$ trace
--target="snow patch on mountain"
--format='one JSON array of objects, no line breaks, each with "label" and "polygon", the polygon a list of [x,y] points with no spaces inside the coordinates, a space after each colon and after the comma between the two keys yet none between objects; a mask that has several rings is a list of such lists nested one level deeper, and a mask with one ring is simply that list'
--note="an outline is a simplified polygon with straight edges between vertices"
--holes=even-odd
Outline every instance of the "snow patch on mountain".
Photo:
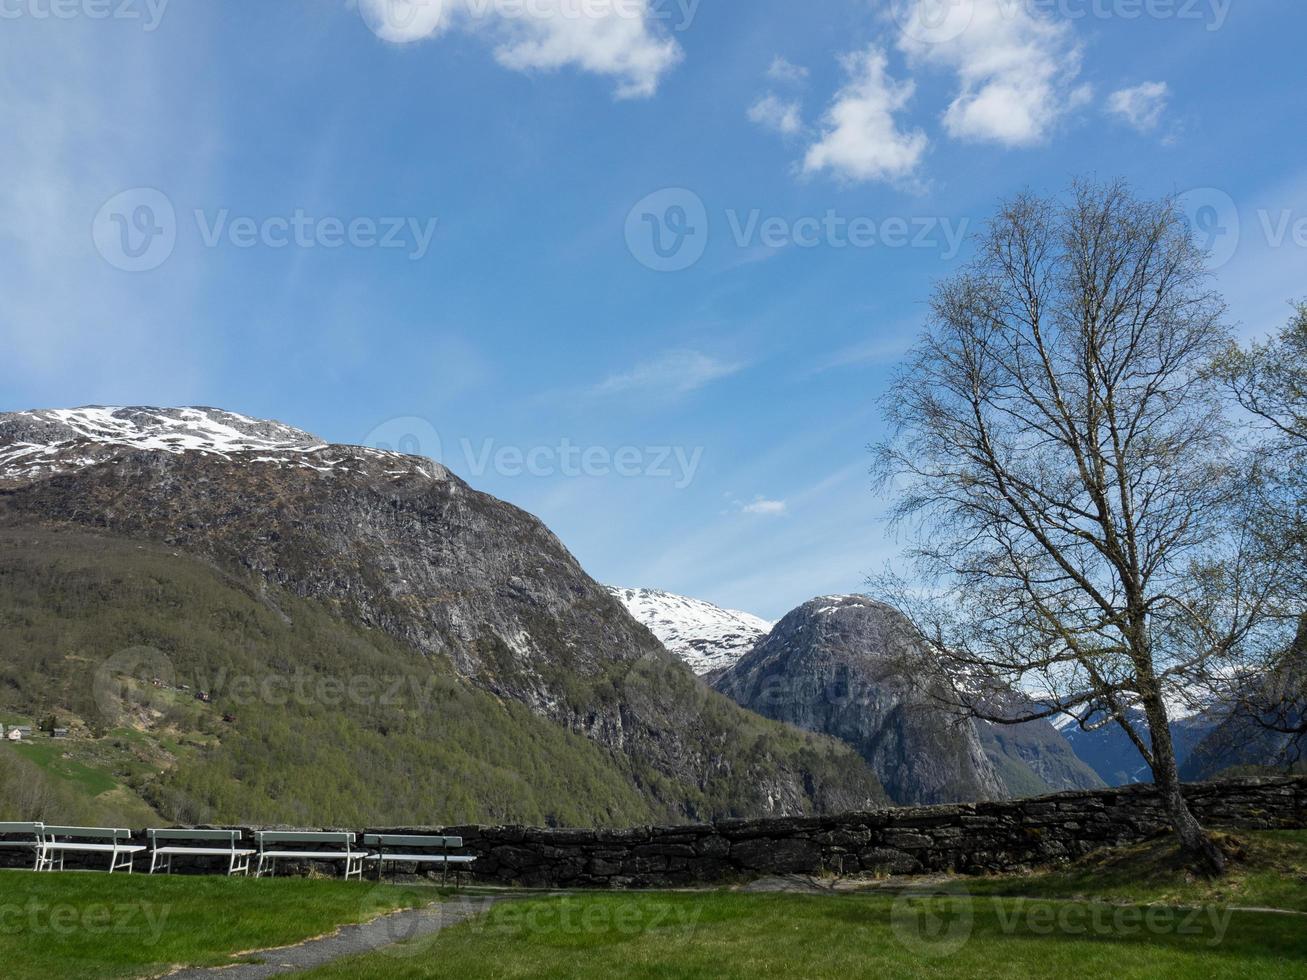
[{"label": "snow patch on mountain", "polygon": [[686,662],[696,674],[702,675],[731,666],[752,649],[755,643],[769,632],[774,624],[749,613],[722,608],[707,602],[657,590],[608,587],[610,592],[623,604],[635,619],[650,629],[666,648]]},{"label": "snow patch on mountain", "polygon": [[424,459],[371,448],[332,445],[309,433],[275,421],[262,420],[210,407],[169,408],[88,406],[74,409],[53,409],[0,413],[0,480],[26,480],[42,478],[107,461],[124,451],[145,451],[175,454],[194,452],[255,464],[269,464],[309,468],[325,473],[361,467],[378,470],[385,476],[423,475],[444,480],[447,472],[438,464]]}]

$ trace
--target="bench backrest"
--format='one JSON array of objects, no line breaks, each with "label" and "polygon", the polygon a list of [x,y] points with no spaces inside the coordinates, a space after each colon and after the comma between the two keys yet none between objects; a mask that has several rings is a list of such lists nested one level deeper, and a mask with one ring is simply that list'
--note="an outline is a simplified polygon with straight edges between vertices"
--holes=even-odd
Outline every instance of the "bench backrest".
[{"label": "bench backrest", "polygon": [[302,832],[260,831],[255,833],[261,848],[268,844],[283,843],[318,844],[328,844],[345,845],[347,849],[357,842],[357,835],[351,832]]},{"label": "bench backrest", "polygon": [[149,829],[147,833],[152,843],[156,843],[161,840],[190,841],[207,842],[218,841],[228,843],[234,846],[241,838],[241,830],[195,830],[173,829]]},{"label": "bench backrest", "polygon": [[114,828],[72,827],[51,826],[45,825],[42,831],[47,840],[55,838],[88,839],[100,839],[117,841],[130,840],[133,833],[127,829]]},{"label": "bench backrest", "polygon": [[38,836],[42,833],[44,825],[38,822],[0,822],[0,836],[11,835],[15,836],[22,835],[33,835]]},{"label": "bench backrest", "polygon": [[364,845],[383,847],[421,847],[460,848],[464,845],[462,837],[438,836],[424,836],[377,834],[369,834],[364,836]]}]

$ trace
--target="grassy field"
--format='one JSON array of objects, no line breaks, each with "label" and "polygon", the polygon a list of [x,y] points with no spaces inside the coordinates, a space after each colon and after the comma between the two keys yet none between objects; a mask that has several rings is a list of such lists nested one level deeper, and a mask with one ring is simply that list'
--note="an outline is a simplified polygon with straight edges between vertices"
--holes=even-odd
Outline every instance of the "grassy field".
[{"label": "grassy field", "polygon": [[[1188,905],[1207,904],[1251,908],[1275,908],[1307,912],[1307,830],[1216,835],[1233,858],[1229,874],[1217,880],[1194,876],[1186,871],[1169,840],[1155,841],[1093,855],[1062,871],[1019,877],[984,879],[968,882],[969,891],[976,895],[1075,898]],[[1301,926],[1307,932],[1307,919]]]},{"label": "grassy field", "polygon": [[306,976],[347,980],[487,977],[574,980],[620,976],[645,978],[1014,977],[1047,978],[1089,977],[1140,978],[1307,977],[1307,919],[1265,913],[1187,912],[1072,902],[938,895],[929,896],[740,894],[585,895],[497,905],[485,918],[457,926],[430,940],[340,961]]},{"label": "grassy field", "polygon": [[487,916],[454,928],[436,938],[337,963],[309,975],[319,978],[534,977],[583,978],[619,975],[650,978],[767,977],[1114,977],[1307,977],[1307,917],[1275,912],[1230,911],[1229,906],[1307,911],[1307,832],[1262,832],[1222,838],[1235,857],[1230,875],[1216,883],[1192,876],[1166,840],[1094,856],[1063,872],[989,879],[962,879],[895,892],[877,889],[855,894],[809,895],[739,893],[565,896],[497,906]]},{"label": "grassy field", "polygon": [[438,897],[433,889],[392,887],[327,880],[121,875],[74,873],[39,875],[24,871],[4,871],[0,873],[0,975],[9,980],[47,980],[76,977],[90,980],[158,975],[172,965],[219,965],[232,962],[232,954],[284,945],[333,931],[340,924],[363,921],[390,909],[426,904]]},{"label": "grassy field", "polygon": [[[489,908],[488,894],[472,890],[444,898],[449,908],[461,903],[482,914],[431,937],[340,960],[307,975],[319,978],[610,978],[995,977],[1057,978],[1078,977],[1146,978],[1307,977],[1307,840],[1307,832],[1263,832],[1222,839],[1235,858],[1231,875],[1217,883],[1193,877],[1165,843],[1142,845],[1087,859],[1062,872],[1008,878],[964,879],[820,894],[710,892],[518,894]],[[328,880],[121,876],[0,872],[0,975],[10,979],[155,977],[172,965],[216,965],[259,958],[251,951],[292,943],[394,908],[424,904],[441,896],[436,890]]]}]

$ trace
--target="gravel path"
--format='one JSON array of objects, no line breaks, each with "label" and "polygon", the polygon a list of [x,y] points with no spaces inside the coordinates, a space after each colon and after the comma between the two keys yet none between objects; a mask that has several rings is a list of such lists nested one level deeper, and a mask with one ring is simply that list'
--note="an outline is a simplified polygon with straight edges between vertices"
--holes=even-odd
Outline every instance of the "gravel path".
[{"label": "gravel path", "polygon": [[378,951],[401,957],[409,954],[413,940],[432,935],[487,911],[495,903],[505,900],[503,896],[479,895],[455,898],[416,909],[405,910],[385,915],[365,924],[345,926],[331,935],[308,940],[296,945],[247,953],[242,956],[254,962],[222,967],[182,970],[167,975],[169,980],[199,980],[203,978],[221,978],[225,980],[253,980],[315,968],[352,954]]}]

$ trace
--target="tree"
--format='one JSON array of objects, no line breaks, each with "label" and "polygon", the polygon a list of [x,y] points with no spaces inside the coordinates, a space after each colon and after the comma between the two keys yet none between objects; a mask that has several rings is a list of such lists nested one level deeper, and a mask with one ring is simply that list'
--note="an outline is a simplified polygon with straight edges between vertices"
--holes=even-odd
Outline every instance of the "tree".
[{"label": "tree", "polygon": [[1296,622],[1297,631],[1292,644],[1268,647],[1243,675],[1218,679],[1218,696],[1232,705],[1238,715],[1265,729],[1289,737],[1284,744],[1284,761],[1296,761],[1307,736],[1307,611],[1303,607],[1307,589],[1307,437],[1307,302],[1298,302],[1289,323],[1268,341],[1242,347],[1232,344],[1215,362],[1213,374],[1223,382],[1251,421],[1251,449],[1257,460],[1257,490],[1245,520],[1265,549],[1273,554],[1288,545],[1295,558],[1286,563],[1284,596],[1279,614]]},{"label": "tree", "polygon": [[[1137,200],[1124,185],[1081,182],[1062,202],[1025,193],[1004,204],[978,239],[976,256],[960,273],[936,286],[927,328],[882,399],[891,435],[875,448],[877,474],[899,494],[892,514],[897,526],[915,531],[916,581],[888,578],[880,584],[928,642],[924,675],[941,668],[956,679],[962,705],[975,717],[1006,725],[1069,713],[1085,728],[1119,724],[1147,762],[1181,847],[1216,874],[1226,861],[1185,801],[1169,726],[1170,704],[1196,674],[1229,669],[1264,623],[1268,586],[1237,522],[1244,485],[1211,361],[1228,346],[1224,302],[1208,288],[1204,258],[1175,202]],[[993,694],[1013,690],[1033,696],[1019,712],[995,710],[1014,701]]]}]

